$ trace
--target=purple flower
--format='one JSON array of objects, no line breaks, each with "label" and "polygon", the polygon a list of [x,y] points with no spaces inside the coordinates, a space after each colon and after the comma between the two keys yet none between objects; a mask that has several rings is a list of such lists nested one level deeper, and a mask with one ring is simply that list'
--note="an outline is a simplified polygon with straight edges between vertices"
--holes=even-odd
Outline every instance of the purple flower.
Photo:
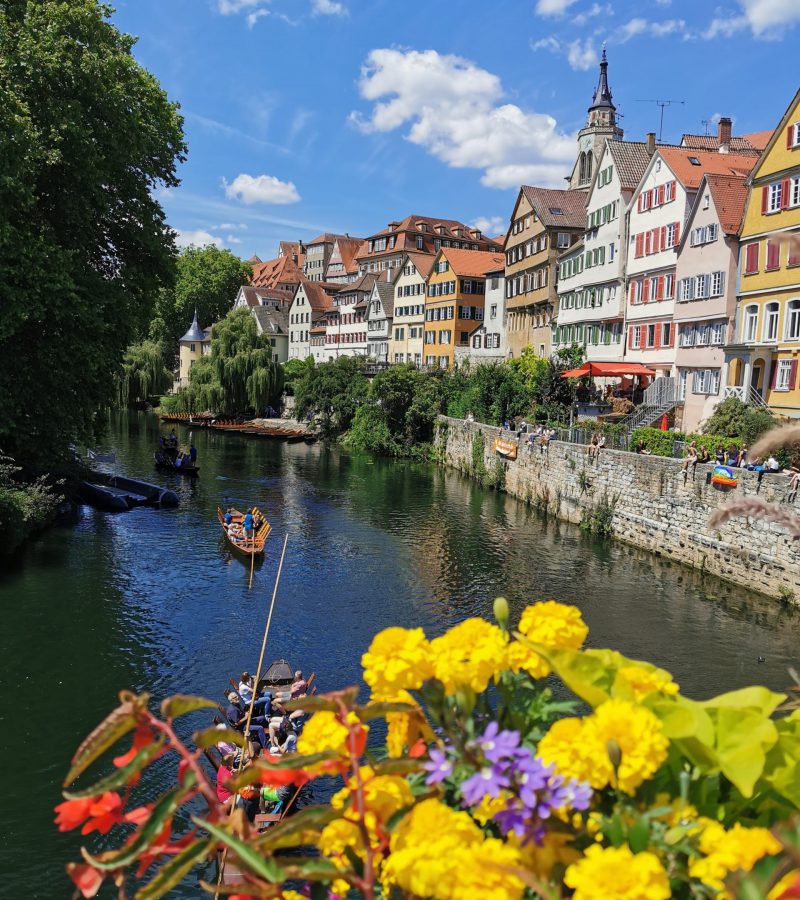
[{"label": "purple flower", "polygon": [[494,798],[498,797],[502,789],[509,787],[510,781],[501,768],[496,765],[491,767],[485,767],[462,783],[461,788],[462,796],[466,804],[471,806],[479,804],[486,795]]},{"label": "purple flower", "polygon": [[484,733],[478,740],[478,745],[487,760],[493,763],[497,763],[507,759],[512,759],[519,746],[520,736],[518,732],[504,730],[500,733],[498,723],[492,720],[486,728]]},{"label": "purple flower", "polygon": [[429,761],[423,763],[423,768],[430,773],[426,779],[426,784],[431,785],[441,782],[453,774],[453,765],[452,761],[448,759],[445,751],[437,747],[433,747],[429,752]]},{"label": "purple flower", "polygon": [[513,805],[496,813],[494,818],[504,835],[514,832],[518,837],[524,837],[527,833],[527,818],[526,811],[517,805]]}]

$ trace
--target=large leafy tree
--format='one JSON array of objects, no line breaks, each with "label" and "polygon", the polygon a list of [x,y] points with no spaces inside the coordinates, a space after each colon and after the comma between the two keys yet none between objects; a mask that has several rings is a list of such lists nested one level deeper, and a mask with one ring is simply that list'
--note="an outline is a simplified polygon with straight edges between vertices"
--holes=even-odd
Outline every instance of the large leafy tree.
[{"label": "large leafy tree", "polygon": [[334,361],[324,363],[310,370],[295,386],[296,412],[298,417],[313,414],[317,415],[322,431],[327,434],[338,434],[348,430],[359,407],[366,401],[369,390],[369,381],[363,373],[363,359],[343,355]]},{"label": "large leafy tree", "polygon": [[176,166],[185,153],[181,116],[153,76],[138,64],[132,54],[134,39],[118,31],[109,21],[110,8],[93,0],[0,0],[0,384],[0,447],[30,464],[47,464],[73,441],[89,437],[95,430],[98,410],[111,403],[124,350],[149,321],[153,299],[173,278],[175,243],[155,194],[159,187],[177,185]]},{"label": "large leafy tree", "polygon": [[201,327],[206,327],[223,318],[230,309],[239,287],[248,282],[252,274],[252,268],[229,251],[212,245],[201,248],[191,247],[181,252],[177,260],[175,285],[161,292],[156,303],[155,316],[150,329],[151,338],[161,342],[170,363],[177,352],[178,340],[187,331],[196,310]]}]

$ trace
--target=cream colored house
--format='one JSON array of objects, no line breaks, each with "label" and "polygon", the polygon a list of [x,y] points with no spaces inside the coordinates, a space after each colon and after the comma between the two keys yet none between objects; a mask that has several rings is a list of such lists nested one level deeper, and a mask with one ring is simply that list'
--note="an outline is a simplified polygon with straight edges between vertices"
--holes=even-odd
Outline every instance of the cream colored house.
[{"label": "cream colored house", "polygon": [[196,310],[191,326],[184,336],[179,340],[179,370],[176,388],[188,386],[189,380],[189,373],[194,363],[204,356],[209,354],[211,350],[211,328],[203,330],[199,327]]},{"label": "cream colored house", "polygon": [[434,259],[434,255],[408,253],[399,266],[394,269],[393,287],[394,291],[394,318],[389,343],[388,362],[393,363],[412,363],[418,366],[422,366],[426,283]]}]

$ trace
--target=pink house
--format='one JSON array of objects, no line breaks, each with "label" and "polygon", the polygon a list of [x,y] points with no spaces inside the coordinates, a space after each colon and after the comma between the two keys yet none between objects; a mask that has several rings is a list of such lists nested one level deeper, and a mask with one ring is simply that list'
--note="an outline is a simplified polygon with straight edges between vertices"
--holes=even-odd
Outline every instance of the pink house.
[{"label": "pink house", "polygon": [[746,176],[742,174],[707,174],[703,178],[695,196],[677,248],[676,284],[674,314],[676,345],[675,365],[679,399],[683,401],[682,429],[689,432],[697,431],[702,422],[709,417],[722,398],[725,382],[723,345],[731,338],[736,307],[736,282],[738,259],[738,237],[747,196]]}]

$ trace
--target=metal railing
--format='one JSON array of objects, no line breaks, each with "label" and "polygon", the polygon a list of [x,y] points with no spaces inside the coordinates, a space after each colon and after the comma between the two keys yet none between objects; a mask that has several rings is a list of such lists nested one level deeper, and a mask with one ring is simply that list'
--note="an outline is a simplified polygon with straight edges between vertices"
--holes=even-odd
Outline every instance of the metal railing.
[{"label": "metal railing", "polygon": [[741,385],[737,386],[733,385],[723,387],[723,400],[732,397],[736,397],[747,404],[766,409],[768,406],[759,392],[750,385]]},{"label": "metal railing", "polygon": [[651,425],[665,414],[671,411],[678,401],[678,387],[676,379],[669,377],[657,378],[644,392],[643,401],[627,416],[621,420],[620,424],[626,427],[629,437],[637,428]]}]

